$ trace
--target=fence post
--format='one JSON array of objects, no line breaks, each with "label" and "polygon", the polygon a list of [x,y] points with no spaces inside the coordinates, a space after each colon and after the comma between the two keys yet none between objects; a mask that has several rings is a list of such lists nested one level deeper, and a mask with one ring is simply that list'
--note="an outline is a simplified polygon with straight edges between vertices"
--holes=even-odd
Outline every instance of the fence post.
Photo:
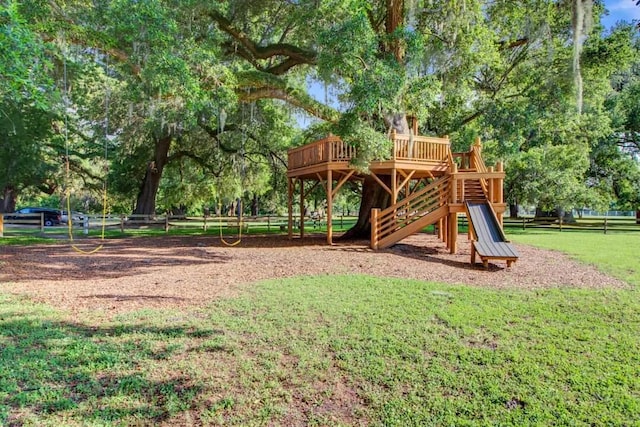
[{"label": "fence post", "polygon": [[523,216],[522,223],[522,229],[525,230],[526,226],[526,220]]},{"label": "fence post", "polygon": [[380,209],[374,208],[371,212],[371,216],[370,220],[371,224],[371,238],[370,245],[372,249],[378,249],[378,226],[377,224],[378,220],[378,216]]},{"label": "fence post", "polygon": [[561,233],[563,225],[563,219],[561,215],[559,218],[559,230]]},{"label": "fence post", "polygon": [[607,219],[605,216],[604,223],[604,234],[607,234],[607,226],[608,224]]},{"label": "fence post", "polygon": [[340,226],[342,230],[344,228],[343,221],[344,215],[341,215],[340,218]]},{"label": "fence post", "polygon": [[124,214],[121,214],[120,217],[120,227],[121,233],[124,233]]},{"label": "fence post", "polygon": [[169,229],[169,215],[166,214],[165,217],[165,233],[168,233]]},{"label": "fence post", "polygon": [[89,219],[88,215],[84,215],[83,218],[83,233],[84,235],[88,235],[89,229]]},{"label": "fence post", "polygon": [[270,229],[270,217],[268,214],[267,219],[267,230],[269,233]]},{"label": "fence post", "polygon": [[203,223],[203,231],[206,232],[207,230],[207,215],[204,215],[203,218],[204,222]]},{"label": "fence post", "polygon": [[40,214],[40,224],[41,232],[44,233],[44,214],[42,211]]}]

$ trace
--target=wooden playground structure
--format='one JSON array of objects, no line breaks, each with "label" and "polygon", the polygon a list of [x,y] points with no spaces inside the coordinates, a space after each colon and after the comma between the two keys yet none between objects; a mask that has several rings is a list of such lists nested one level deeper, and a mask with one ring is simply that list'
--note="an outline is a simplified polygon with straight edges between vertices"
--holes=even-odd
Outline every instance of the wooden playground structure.
[{"label": "wooden playground structure", "polygon": [[[518,259],[518,254],[505,238],[502,227],[506,206],[503,197],[504,168],[500,161],[493,167],[487,167],[482,157],[482,147],[479,137],[467,152],[452,153],[449,139],[416,135],[414,127],[414,135],[391,133],[392,148],[388,159],[371,162],[369,169],[371,176],[391,195],[391,206],[383,210],[371,209],[371,249],[386,248],[432,224],[436,225],[439,237],[452,254],[457,252],[458,226],[458,214],[465,214],[469,220],[469,237],[472,241],[471,263],[475,263],[476,254],[486,267],[489,260],[505,260],[509,266]],[[323,185],[327,196],[327,244],[333,244],[332,221],[333,200],[340,188],[349,180],[364,180],[364,175],[351,166],[349,161],[356,156],[355,148],[347,145],[338,136],[330,136],[288,151],[288,236],[293,237],[293,215],[294,191],[298,186],[300,197],[300,236],[305,237],[304,217],[305,196],[318,185]],[[308,189],[305,182],[314,182]]]}]

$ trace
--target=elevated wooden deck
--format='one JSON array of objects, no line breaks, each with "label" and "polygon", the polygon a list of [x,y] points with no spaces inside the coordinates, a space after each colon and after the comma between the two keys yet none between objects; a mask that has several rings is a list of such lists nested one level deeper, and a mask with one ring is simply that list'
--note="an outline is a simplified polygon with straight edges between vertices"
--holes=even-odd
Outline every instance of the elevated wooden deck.
[{"label": "elevated wooden deck", "polygon": [[[375,249],[387,247],[431,224],[437,224],[439,237],[445,242],[452,253],[457,252],[458,214],[468,214],[465,202],[479,200],[490,205],[500,227],[506,207],[503,197],[503,183],[505,175],[502,163],[497,163],[495,168],[486,166],[482,157],[482,146],[478,138],[467,153],[451,153],[449,138],[441,138],[391,133],[391,145],[387,158],[373,161],[369,166],[369,174],[391,197],[391,206],[384,210],[371,209],[371,247]],[[364,179],[365,175],[350,163],[357,155],[356,148],[345,144],[338,136],[330,135],[325,138],[288,151],[289,237],[293,235],[293,199],[295,191],[299,192],[300,237],[304,237],[304,216],[305,196],[319,184],[324,188],[326,194],[327,228],[327,243],[332,244],[332,233],[331,218],[334,198],[339,190],[347,181]],[[305,188],[306,181],[312,181],[311,188]]]},{"label": "elevated wooden deck", "polygon": [[[369,166],[370,171],[377,174],[390,175],[393,170],[408,170],[413,171],[413,178],[418,179],[443,175],[449,168],[451,158],[450,141],[446,138],[441,138],[421,136],[415,136],[392,133],[391,138],[392,147],[387,158],[374,161]],[[356,171],[349,162],[357,156],[356,148],[348,145],[337,136],[331,135],[325,138],[288,151],[288,178],[314,179],[321,178],[326,179],[328,171]],[[357,178],[358,174],[352,174],[353,179]]]}]

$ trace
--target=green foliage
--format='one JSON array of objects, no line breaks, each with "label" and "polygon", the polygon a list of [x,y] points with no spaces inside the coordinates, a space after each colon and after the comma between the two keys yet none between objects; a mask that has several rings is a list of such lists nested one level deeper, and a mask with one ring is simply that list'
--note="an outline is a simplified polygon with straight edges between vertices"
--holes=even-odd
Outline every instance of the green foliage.
[{"label": "green foliage", "polygon": [[513,186],[510,195],[519,203],[523,204],[528,203],[546,210],[552,210],[557,207],[566,208],[573,208],[576,201],[576,195],[584,191],[584,175],[589,165],[588,148],[585,144],[561,145],[549,145],[532,148],[512,160],[508,165],[509,179]]},{"label": "green foliage", "polygon": [[49,100],[43,89],[51,87],[51,81],[48,74],[51,64],[45,53],[46,46],[39,37],[29,27],[19,12],[17,2],[9,1],[0,4],[0,73],[3,77],[0,81],[0,98],[5,102],[23,103],[35,110],[47,110],[49,106]]}]

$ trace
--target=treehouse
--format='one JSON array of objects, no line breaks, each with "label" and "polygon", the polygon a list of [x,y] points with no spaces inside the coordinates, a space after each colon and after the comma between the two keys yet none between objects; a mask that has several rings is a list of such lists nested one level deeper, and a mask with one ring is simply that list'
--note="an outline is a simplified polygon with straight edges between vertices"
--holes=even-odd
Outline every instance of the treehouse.
[{"label": "treehouse", "polygon": [[[369,167],[371,177],[390,195],[392,205],[385,209],[372,209],[370,246],[374,249],[386,248],[432,224],[436,225],[439,238],[444,241],[451,253],[457,253],[458,214],[465,214],[469,220],[469,237],[473,240],[471,254],[472,264],[477,254],[486,266],[489,260],[506,260],[509,267],[519,256],[505,238],[502,229],[502,220],[506,206],[503,199],[503,182],[505,174],[501,162],[494,167],[487,167],[483,160],[480,139],[476,140],[468,152],[452,153],[448,139],[415,135],[397,134],[392,132],[390,136],[392,144],[388,159],[372,161]],[[349,180],[364,180],[365,176],[352,167],[349,161],[356,156],[355,148],[347,145],[338,136],[330,135],[325,138],[288,151],[288,189],[289,237],[293,236],[293,200],[295,188],[299,189],[300,216],[300,236],[304,237],[304,217],[305,195],[319,184],[323,186],[327,196],[327,243],[332,244],[332,222],[333,200],[339,189]]]}]

